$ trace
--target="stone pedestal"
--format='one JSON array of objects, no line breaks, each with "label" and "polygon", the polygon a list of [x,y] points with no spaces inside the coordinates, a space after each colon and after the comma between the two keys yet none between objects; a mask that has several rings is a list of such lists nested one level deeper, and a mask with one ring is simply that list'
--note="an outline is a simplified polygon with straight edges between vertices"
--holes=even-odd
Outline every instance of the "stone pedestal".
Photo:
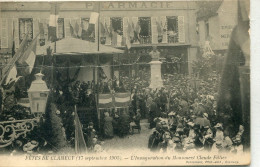
[{"label": "stone pedestal", "polygon": [[161,78],[161,64],[163,64],[159,61],[152,61],[150,62],[151,72],[151,79],[150,88],[155,89],[157,88],[161,88],[163,86],[163,82]]}]

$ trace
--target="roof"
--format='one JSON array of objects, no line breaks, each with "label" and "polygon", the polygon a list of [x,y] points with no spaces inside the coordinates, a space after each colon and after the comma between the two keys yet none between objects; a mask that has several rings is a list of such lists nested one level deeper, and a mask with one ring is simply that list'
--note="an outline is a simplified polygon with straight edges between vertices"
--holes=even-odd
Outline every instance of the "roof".
[{"label": "roof", "polygon": [[221,5],[223,1],[224,0],[217,0],[215,1],[198,1],[197,4],[199,6],[199,10],[197,12],[197,20],[204,20],[209,18],[213,16],[215,16],[219,13],[217,13],[219,8]]},{"label": "roof", "polygon": [[[79,39],[73,38],[64,38],[64,39],[57,41],[56,42],[56,50],[55,54],[60,55],[77,55],[96,54],[112,54],[123,53],[124,51],[122,50],[100,44],[99,49],[99,51],[97,51],[97,44],[95,43]],[[42,46],[38,46],[36,50],[36,55],[47,55],[47,48],[50,47],[51,47],[52,50],[54,50],[55,42],[53,42]]]}]

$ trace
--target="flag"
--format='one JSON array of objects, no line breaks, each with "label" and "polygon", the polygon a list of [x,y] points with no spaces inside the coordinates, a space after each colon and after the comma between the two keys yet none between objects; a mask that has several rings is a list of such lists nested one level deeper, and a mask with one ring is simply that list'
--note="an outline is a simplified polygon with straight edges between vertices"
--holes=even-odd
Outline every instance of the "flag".
[{"label": "flag", "polygon": [[94,32],[96,23],[97,23],[99,16],[99,2],[95,2],[94,4],[93,11],[91,13],[90,17],[89,24],[87,32],[88,36],[92,36]]},{"label": "flag", "polygon": [[44,39],[44,26],[42,22],[39,22],[38,25],[39,25],[39,29],[40,39]]},{"label": "flag", "polygon": [[99,16],[100,8],[100,4],[99,3],[101,2],[94,2],[93,11],[91,12],[90,19],[89,23],[92,24],[96,24],[98,20]]},{"label": "flag", "polygon": [[52,3],[51,6],[50,16],[48,30],[48,40],[52,42],[56,41],[57,39],[56,31],[57,23],[59,15],[58,16],[59,10],[59,5],[56,3]]},{"label": "flag", "polygon": [[71,37],[75,37],[74,38],[76,37],[74,30],[74,29],[71,23],[70,24],[70,29]]},{"label": "flag", "polygon": [[14,56],[10,62],[9,64],[11,65],[9,65],[4,67],[3,70],[3,74],[2,72],[3,76],[2,79],[0,83],[1,86],[5,80],[5,85],[7,85],[14,81],[16,81],[20,78],[18,77],[17,76],[17,70],[16,63],[17,61],[21,56],[24,52],[26,47],[27,47],[29,41],[28,40],[28,34],[26,34],[26,35],[23,39],[23,40]]},{"label": "flag", "polygon": [[44,46],[45,44],[45,37],[44,30],[44,26],[42,22],[38,22],[39,27],[40,41],[39,39],[40,45],[40,46]]},{"label": "flag", "polygon": [[15,32],[14,23],[13,21],[13,36],[11,37],[13,37],[12,50],[12,57],[14,57],[15,53],[15,38],[14,40],[15,36],[14,38],[15,34],[14,36]]},{"label": "flag", "polygon": [[98,20],[99,14],[100,13],[95,12],[91,12],[90,19],[89,23],[92,24],[96,24]]},{"label": "flag", "polygon": [[75,26],[75,30],[74,28],[76,36],[76,37],[80,37],[79,33],[80,29],[80,28],[77,21],[76,20]]},{"label": "flag", "polygon": [[74,119],[75,123],[75,150],[76,154],[82,153],[86,153],[87,149],[86,144],[85,142],[83,133],[82,128],[82,124],[81,124],[77,113],[76,106],[75,109],[75,121]]},{"label": "flag", "polygon": [[131,24],[129,22],[128,25],[127,34],[126,41],[126,45],[129,50],[131,47],[131,41],[134,37],[134,32]]},{"label": "flag", "polygon": [[101,36],[105,36],[106,32],[105,26],[101,23],[100,24],[100,28]]},{"label": "flag", "polygon": [[22,68],[18,71],[18,75],[20,76],[23,76],[31,74],[33,68],[35,63],[36,55],[36,49],[38,36],[39,34],[32,40],[32,41],[25,51],[23,55],[19,58],[16,64],[20,67]]}]

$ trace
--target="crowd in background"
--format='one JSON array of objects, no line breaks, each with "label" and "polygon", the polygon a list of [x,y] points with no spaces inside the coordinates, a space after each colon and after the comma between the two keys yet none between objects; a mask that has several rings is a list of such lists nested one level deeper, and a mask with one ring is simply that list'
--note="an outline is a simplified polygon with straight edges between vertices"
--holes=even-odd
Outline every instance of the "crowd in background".
[{"label": "crowd in background", "polygon": [[[171,151],[184,152],[198,150],[206,150],[230,152],[235,152],[243,150],[243,126],[237,127],[237,132],[230,132],[223,120],[218,120],[216,110],[216,106],[219,76],[218,74],[214,74],[206,80],[202,80],[198,83],[194,83],[193,79],[187,76],[181,74],[167,75],[163,76],[164,87],[157,89],[149,89],[149,81],[144,78],[149,75],[144,71],[143,79],[140,77],[132,78],[131,85],[126,86],[125,84],[130,78],[124,77],[119,80],[115,79],[107,82],[103,81],[100,85],[96,85],[92,82],[83,82],[75,81],[72,85],[63,88],[57,87],[54,92],[54,95],[57,106],[57,111],[54,111],[60,116],[64,131],[64,135],[69,144],[73,147],[75,140],[73,119],[74,111],[74,105],[81,106],[86,106],[91,112],[86,124],[83,124],[83,133],[88,149],[96,152],[102,150],[101,146],[103,139],[112,139],[115,135],[123,137],[133,133],[132,126],[141,131],[140,119],[147,119],[152,132],[148,140],[148,147],[153,151],[157,151],[166,152]],[[102,121],[101,128],[97,123],[97,115],[95,94],[97,90],[98,86],[101,93],[108,93],[116,90],[131,91],[131,102],[127,110],[117,111],[104,110],[101,117]],[[29,111],[23,108],[23,113],[27,114],[27,118],[31,118]],[[12,120],[19,119],[19,116],[9,116],[8,120]]]}]

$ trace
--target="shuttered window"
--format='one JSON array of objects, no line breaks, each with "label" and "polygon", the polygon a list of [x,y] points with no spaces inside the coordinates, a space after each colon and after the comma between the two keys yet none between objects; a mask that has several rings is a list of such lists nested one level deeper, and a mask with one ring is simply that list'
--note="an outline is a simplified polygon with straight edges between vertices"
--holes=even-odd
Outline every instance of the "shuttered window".
[{"label": "shuttered window", "polygon": [[140,37],[140,43],[143,44],[150,44],[151,42],[151,17],[139,17],[139,21],[140,31],[139,35]]},{"label": "shuttered window", "polygon": [[176,16],[167,16],[167,29],[168,43],[177,43],[178,41],[178,17]]},{"label": "shuttered window", "polygon": [[28,33],[28,37],[30,41],[31,40],[33,39],[33,19],[31,18],[20,18],[19,21],[19,42],[21,43],[25,35]]},{"label": "shuttered window", "polygon": [[123,38],[123,21],[121,17],[111,17],[110,20],[111,20],[112,32],[112,45],[121,46]]},{"label": "shuttered window", "polygon": [[13,27],[14,35],[15,47],[18,48],[19,48],[19,31],[18,20],[19,19],[15,18],[13,20]]},{"label": "shuttered window", "polygon": [[8,20],[6,18],[2,18],[1,21],[1,48],[8,48]]},{"label": "shuttered window", "polygon": [[57,38],[60,39],[64,38],[65,37],[64,28],[64,18],[58,18],[58,22],[57,33]]}]

